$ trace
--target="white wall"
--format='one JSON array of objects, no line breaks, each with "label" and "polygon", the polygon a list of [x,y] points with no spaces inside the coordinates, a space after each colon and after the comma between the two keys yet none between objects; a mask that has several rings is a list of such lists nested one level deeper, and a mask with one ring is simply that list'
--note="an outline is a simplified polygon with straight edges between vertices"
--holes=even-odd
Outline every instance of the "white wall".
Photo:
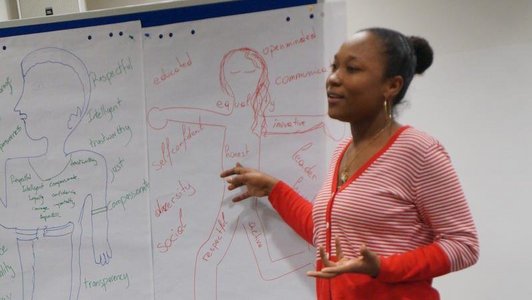
[{"label": "white wall", "polygon": [[390,27],[406,34],[423,36],[431,42],[435,52],[435,63],[422,77],[415,79],[406,98],[408,103],[399,110],[400,121],[428,132],[437,137],[447,148],[460,177],[479,231],[481,247],[480,261],[471,268],[436,279],[435,284],[444,299],[473,300],[532,299],[532,288],[528,276],[532,268],[532,233],[532,219],[529,215],[532,210],[532,105],[529,90],[532,86],[532,0],[499,1],[495,0],[442,1],[430,0],[348,0],[348,33],[353,34],[356,30],[372,26]]}]

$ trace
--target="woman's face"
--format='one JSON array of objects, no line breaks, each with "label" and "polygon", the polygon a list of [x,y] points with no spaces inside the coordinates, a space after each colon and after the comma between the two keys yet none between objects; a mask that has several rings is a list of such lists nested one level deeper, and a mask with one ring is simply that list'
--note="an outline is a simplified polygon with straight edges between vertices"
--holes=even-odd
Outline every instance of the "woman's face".
[{"label": "woman's face", "polygon": [[226,80],[233,93],[236,100],[245,101],[249,95],[255,92],[262,72],[260,65],[256,64],[242,52],[237,52],[225,63],[225,72]]},{"label": "woman's face", "polygon": [[344,122],[357,123],[371,122],[383,109],[383,105],[388,86],[387,80],[383,79],[383,74],[385,67],[383,52],[380,40],[369,32],[359,32],[343,43],[334,58],[331,73],[327,78],[326,85],[328,100],[328,113],[330,117]]}]

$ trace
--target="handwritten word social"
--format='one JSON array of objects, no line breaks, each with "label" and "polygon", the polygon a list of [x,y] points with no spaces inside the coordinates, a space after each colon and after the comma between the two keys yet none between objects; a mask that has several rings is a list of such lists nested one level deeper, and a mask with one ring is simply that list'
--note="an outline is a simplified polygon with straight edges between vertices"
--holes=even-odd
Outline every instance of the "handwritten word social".
[{"label": "handwritten word social", "polygon": [[171,227],[169,236],[165,239],[163,243],[159,243],[158,242],[157,247],[161,253],[165,253],[169,251],[169,250],[174,244],[180,236],[181,236],[185,233],[186,225],[183,221],[183,215],[182,208],[180,208],[179,211],[179,224],[176,228],[172,228]]}]

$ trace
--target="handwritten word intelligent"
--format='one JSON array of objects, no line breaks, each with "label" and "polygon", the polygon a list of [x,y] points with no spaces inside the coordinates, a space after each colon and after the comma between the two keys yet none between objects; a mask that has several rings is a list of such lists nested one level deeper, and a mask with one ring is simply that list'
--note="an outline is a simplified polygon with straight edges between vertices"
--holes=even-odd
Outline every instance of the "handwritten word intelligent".
[{"label": "handwritten word intelligent", "polygon": [[157,247],[161,253],[166,253],[172,247],[179,237],[183,235],[185,233],[186,225],[183,221],[183,215],[182,208],[180,208],[179,213],[179,225],[174,229],[175,228],[170,229],[170,233],[168,237],[168,238],[165,239],[163,243],[159,243],[158,242]]},{"label": "handwritten word intelligent", "polygon": [[328,72],[327,68],[324,67],[312,70],[303,72],[298,72],[293,74],[285,75],[280,76],[276,77],[275,82],[276,85],[287,85],[287,84],[295,82],[299,80],[308,78],[321,75]]},{"label": "handwritten word intelligent", "polygon": [[106,83],[112,86],[112,80],[117,77],[124,75],[128,73],[128,71],[133,70],[132,60],[129,56],[126,58],[122,58],[113,69],[108,71],[103,74],[98,74],[91,71],[89,75],[93,86],[96,87],[98,83]]},{"label": "handwritten word intelligent", "polygon": [[169,211],[177,201],[181,199],[186,196],[190,197],[196,194],[196,188],[189,183],[178,180],[178,185],[176,191],[172,193],[169,201],[164,200],[161,206],[160,198],[156,200],[157,204],[155,210],[155,216],[160,217],[164,213]]},{"label": "handwritten word intelligent", "polygon": [[13,93],[13,89],[12,82],[10,77],[6,77],[6,78],[0,87],[0,94],[2,94],[9,89],[9,94],[12,95]]},{"label": "handwritten word intelligent", "polygon": [[16,274],[13,267],[5,262],[2,262],[2,264],[0,264],[0,279],[3,279],[9,276],[9,277],[14,278],[16,277]]},{"label": "handwritten word intelligent", "polygon": [[19,124],[14,131],[12,131],[8,137],[0,142],[0,151],[4,152],[4,148],[11,142],[12,142],[15,137],[21,132],[22,128]]},{"label": "handwritten word intelligent", "polygon": [[107,134],[101,133],[101,137],[97,138],[93,138],[89,139],[89,145],[93,148],[98,147],[96,146],[101,145],[113,140],[125,134],[129,135],[128,143],[126,143],[126,145],[128,144],[132,137],[132,130],[130,126],[131,125],[117,125],[115,129],[112,133]]},{"label": "handwritten word intelligent", "polygon": [[119,98],[118,98],[115,104],[108,106],[107,106],[103,104],[99,107],[96,109],[89,109],[88,112],[89,119],[88,120],[89,123],[97,119],[101,119],[105,118],[110,121],[114,119],[114,114],[120,107],[123,101]]},{"label": "handwritten word intelligent", "polygon": [[126,208],[126,204],[130,201],[133,200],[140,195],[146,192],[149,188],[149,182],[144,179],[142,185],[133,191],[124,194],[117,199],[110,202],[109,209],[109,210],[113,210],[115,208],[119,205],[121,205],[125,212]]},{"label": "handwritten word intelligent", "polygon": [[305,33],[302,29],[301,32],[301,36],[295,39],[266,47],[262,50],[262,52],[265,56],[269,56],[273,58],[274,54],[274,53],[291,48],[295,46],[299,46],[304,44],[317,38],[317,34],[315,32],[314,28],[312,28],[312,32],[308,33]]},{"label": "handwritten word intelligent", "polygon": [[304,153],[310,149],[313,145],[311,142],[306,144],[299,149],[292,155],[292,159],[297,165],[309,178],[313,180],[317,180],[317,176],[314,169],[316,166],[316,164],[309,166],[308,164],[303,158]]},{"label": "handwritten word intelligent", "polygon": [[185,124],[182,125],[181,136],[181,140],[175,142],[171,141],[169,137],[166,137],[164,141],[161,144],[161,160],[152,162],[152,165],[157,172],[167,165],[173,166],[173,161],[172,156],[180,152],[186,152],[188,144],[192,139],[198,135],[205,129],[199,118],[199,125],[192,126]]},{"label": "handwritten word intelligent", "polygon": [[86,289],[99,288],[101,288],[105,290],[103,291],[107,291],[107,286],[109,285],[113,285],[122,282],[127,282],[126,289],[130,287],[130,281],[128,273],[123,273],[125,274],[115,274],[104,277],[99,279],[93,280],[88,280],[84,277],[84,284]]},{"label": "handwritten word intelligent", "polygon": [[152,80],[154,85],[158,85],[171,78],[178,74],[180,71],[191,66],[192,64],[192,60],[188,52],[186,52],[187,59],[184,61],[180,61],[178,57],[174,58],[176,59],[176,64],[172,69],[167,71],[163,68],[161,68],[161,74],[156,77]]},{"label": "handwritten word intelligent", "polygon": [[225,219],[224,213],[222,211],[218,218],[217,223],[215,227],[216,233],[216,235],[209,248],[203,255],[202,258],[204,261],[208,261],[219,249],[220,251],[220,245],[223,241],[223,236],[226,230],[226,227],[228,223]]}]

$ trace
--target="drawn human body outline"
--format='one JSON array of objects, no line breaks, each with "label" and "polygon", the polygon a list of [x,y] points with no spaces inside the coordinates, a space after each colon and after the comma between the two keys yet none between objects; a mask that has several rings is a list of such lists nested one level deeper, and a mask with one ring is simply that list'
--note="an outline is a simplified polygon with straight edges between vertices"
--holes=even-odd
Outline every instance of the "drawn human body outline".
[{"label": "drawn human body outline", "polygon": [[[274,104],[270,98],[268,72],[265,60],[257,51],[250,48],[237,48],[226,53],[221,60],[219,77],[222,90],[230,99],[231,105],[226,112],[201,108],[172,106],[163,108],[155,107],[150,108],[147,114],[148,125],[155,130],[162,130],[172,123],[180,123],[223,128],[223,136],[221,150],[221,170],[233,166],[238,162],[243,162],[247,165],[261,169],[261,156],[262,138],[268,135],[283,134],[300,134],[319,129],[323,129],[327,133],[323,120],[324,115],[306,115],[266,116],[266,110],[273,111]],[[309,249],[304,250],[275,259],[271,255],[258,205],[257,199],[249,202],[252,207],[252,213],[246,215],[241,219],[242,205],[237,209],[232,208],[224,187],[220,205],[216,218],[208,237],[197,250],[194,274],[194,299],[217,299],[217,268],[229,250],[238,226],[241,225],[245,231],[260,275],[263,280],[274,280],[311,265],[311,259],[304,255]],[[297,129],[283,130],[276,132],[269,119],[298,117],[306,121]],[[295,261],[296,266],[288,266],[284,264],[275,264],[290,257]],[[263,237],[264,247],[255,239],[258,235]],[[228,117],[239,121],[238,125],[227,121]],[[279,266],[278,269],[270,270],[271,265]],[[253,115],[250,120],[250,108]],[[230,85],[229,81],[238,82]],[[214,296],[211,291],[214,285]],[[239,124],[251,124],[249,126]]]},{"label": "drawn human body outline", "polygon": [[[21,60],[21,66],[23,85],[21,94],[14,109],[23,121],[25,132],[30,140],[45,142],[46,151],[23,157],[13,157],[6,160],[4,167],[5,178],[1,185],[6,190],[2,202],[4,210],[22,209],[20,220],[3,227],[15,231],[22,277],[22,299],[33,299],[36,287],[42,283],[36,282],[37,268],[39,243],[53,239],[55,243],[63,243],[68,247],[65,261],[56,261],[53,265],[63,265],[65,275],[71,279],[64,287],[59,286],[55,288],[60,299],[78,299],[81,281],[80,251],[83,232],[82,222],[86,206],[90,207],[92,246],[95,263],[102,266],[108,264],[112,256],[112,252],[108,239],[107,191],[108,180],[107,163],[105,157],[98,153],[90,150],[81,150],[67,151],[67,142],[78,126],[87,111],[91,94],[91,88],[87,68],[81,59],[68,50],[52,47],[36,49],[28,54]],[[32,113],[45,107],[49,109],[48,120],[40,123]],[[43,100],[40,96],[43,90],[47,92],[45,100],[56,105],[43,106],[34,102]],[[100,178],[97,184],[77,183],[85,178],[89,181]],[[71,84],[72,90],[60,89]],[[74,108],[68,114],[64,112],[68,107]],[[28,200],[16,196],[27,195]],[[44,115],[40,111],[37,116]],[[64,76],[53,77],[59,74]]]}]

